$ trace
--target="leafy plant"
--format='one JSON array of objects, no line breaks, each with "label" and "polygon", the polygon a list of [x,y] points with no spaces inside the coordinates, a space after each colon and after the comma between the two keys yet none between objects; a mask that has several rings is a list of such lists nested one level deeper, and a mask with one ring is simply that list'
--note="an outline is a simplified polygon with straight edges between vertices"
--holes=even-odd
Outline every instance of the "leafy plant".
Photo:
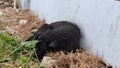
[{"label": "leafy plant", "polygon": [[6,33],[2,33],[1,35],[0,33],[0,59],[6,57],[11,51],[15,49],[15,47],[20,43],[16,40],[18,39],[13,38],[15,37],[10,36]]},{"label": "leafy plant", "polygon": [[15,40],[17,39],[13,37],[8,35],[7,33],[3,33],[5,34],[0,34],[0,41],[1,39],[0,44],[7,45],[14,45],[14,46],[19,44],[17,40]]},{"label": "leafy plant", "polygon": [[[15,62],[18,58],[19,51],[20,52],[26,50],[28,51],[26,52],[29,52],[30,53],[29,57],[32,53],[30,52],[32,51],[33,53],[35,45],[38,41],[32,40],[34,41],[30,41],[24,42],[18,45],[20,46],[18,47],[9,54],[10,56],[11,54],[13,59],[11,59]],[[28,50],[28,49],[29,49],[30,50]]]},{"label": "leafy plant", "polygon": [[[12,60],[14,63],[14,65],[17,59],[19,60],[19,63],[17,63],[18,65],[17,66],[25,65],[24,66],[26,67],[24,68],[29,68],[29,65],[28,64],[34,52],[36,55],[35,50],[35,45],[38,41],[35,40],[23,42],[18,42],[16,38],[13,37],[8,35],[9,34],[0,34],[0,47],[1,51],[0,52],[2,55],[1,55],[0,55],[2,59],[1,58],[0,62],[6,62],[10,60]],[[40,61],[36,58],[36,59],[38,62]],[[2,56],[3,55],[4,53],[6,56]],[[7,52],[7,53],[4,52],[8,51]],[[38,65],[39,67],[39,64]]]},{"label": "leafy plant", "polygon": [[4,58],[0,60],[0,64],[2,62],[6,62],[10,60],[9,58]]}]

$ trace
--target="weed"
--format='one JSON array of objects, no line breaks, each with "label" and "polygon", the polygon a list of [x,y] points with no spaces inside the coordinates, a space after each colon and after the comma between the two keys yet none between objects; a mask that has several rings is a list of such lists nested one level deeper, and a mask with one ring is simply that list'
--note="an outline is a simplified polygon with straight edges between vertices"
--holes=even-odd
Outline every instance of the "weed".
[{"label": "weed", "polygon": [[[0,62],[7,62],[11,60],[15,65],[19,67],[19,66],[23,66],[25,68],[29,68],[29,63],[31,60],[29,59],[34,58],[35,61],[36,59],[36,62],[39,62],[38,58],[35,58],[31,56],[35,53],[36,56],[35,49],[35,45],[38,41],[35,40],[23,42],[19,42],[16,38],[13,37],[8,35],[9,34],[0,34]],[[44,66],[42,65],[37,64],[37,67],[40,68],[44,68]],[[19,61],[19,63],[15,63],[17,62],[18,59]]]},{"label": "weed", "polygon": [[0,59],[6,57],[7,55],[8,54],[13,50],[15,49],[15,45],[16,47],[18,43],[19,45],[19,43],[15,38],[10,36],[6,33],[2,34],[0,34]]}]

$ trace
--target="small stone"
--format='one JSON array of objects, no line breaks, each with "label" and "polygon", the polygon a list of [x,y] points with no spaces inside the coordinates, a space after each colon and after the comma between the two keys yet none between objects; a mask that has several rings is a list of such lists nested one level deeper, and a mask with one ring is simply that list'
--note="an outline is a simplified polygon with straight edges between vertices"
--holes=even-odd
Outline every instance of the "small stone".
[{"label": "small stone", "polygon": [[7,2],[5,2],[4,5],[9,5],[9,3]]},{"label": "small stone", "polygon": [[49,67],[53,65],[56,61],[50,57],[46,56],[44,56],[42,61],[41,64],[45,64],[47,68],[48,67]]},{"label": "small stone", "polygon": [[31,32],[33,33],[37,31],[39,29],[33,29]]},{"label": "small stone", "polygon": [[7,26],[6,29],[6,31],[10,34],[14,34],[15,32],[16,31],[12,28]]},{"label": "small stone", "polygon": [[19,25],[25,25],[27,22],[27,20],[20,20],[19,23]]},{"label": "small stone", "polygon": [[17,13],[18,12],[21,11],[19,9],[15,9]]},{"label": "small stone", "polygon": [[1,16],[3,14],[1,10],[0,13]]}]

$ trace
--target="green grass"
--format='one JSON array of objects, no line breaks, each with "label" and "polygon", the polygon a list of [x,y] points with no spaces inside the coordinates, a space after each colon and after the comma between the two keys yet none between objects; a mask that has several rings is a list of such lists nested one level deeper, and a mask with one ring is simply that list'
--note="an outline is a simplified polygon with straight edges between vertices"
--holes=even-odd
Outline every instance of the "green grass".
[{"label": "green grass", "polygon": [[7,56],[11,51],[15,49],[15,47],[18,43],[16,39],[15,38],[10,36],[6,33],[2,33],[4,34],[0,34],[0,59],[5,58],[3,57],[7,57]]},{"label": "green grass", "polygon": [[[19,66],[17,67],[22,66],[24,66],[24,68],[29,68],[29,63],[31,60],[31,58],[35,60],[34,61],[38,63],[39,62],[38,58],[34,58],[33,55],[34,52],[35,54],[35,44],[39,41],[34,40],[32,41],[20,42],[15,38],[11,36],[10,37],[7,33],[3,33],[1,34],[0,35],[0,64],[2,61],[2,63],[10,61],[12,61],[14,65]],[[39,64],[37,64],[38,68],[44,68],[44,66],[42,66]],[[16,63],[16,60],[20,61]]]}]

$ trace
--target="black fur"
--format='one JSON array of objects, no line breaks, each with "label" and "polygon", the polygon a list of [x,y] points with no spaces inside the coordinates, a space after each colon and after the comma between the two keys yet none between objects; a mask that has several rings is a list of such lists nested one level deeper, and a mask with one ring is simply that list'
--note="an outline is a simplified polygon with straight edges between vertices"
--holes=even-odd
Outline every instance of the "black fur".
[{"label": "black fur", "polygon": [[71,51],[75,52],[76,50],[76,49],[80,48],[80,44],[79,46],[80,42],[81,36],[80,30],[78,26],[70,22],[64,21],[58,21],[60,22],[55,22],[51,24],[47,25],[49,24],[46,24],[39,28],[37,32],[35,32],[35,34],[31,37],[34,37],[35,40],[39,40],[39,41],[36,45],[36,52],[38,56],[39,59],[42,59],[43,57],[46,53],[46,52],[51,51],[58,51],[71,52]]}]

